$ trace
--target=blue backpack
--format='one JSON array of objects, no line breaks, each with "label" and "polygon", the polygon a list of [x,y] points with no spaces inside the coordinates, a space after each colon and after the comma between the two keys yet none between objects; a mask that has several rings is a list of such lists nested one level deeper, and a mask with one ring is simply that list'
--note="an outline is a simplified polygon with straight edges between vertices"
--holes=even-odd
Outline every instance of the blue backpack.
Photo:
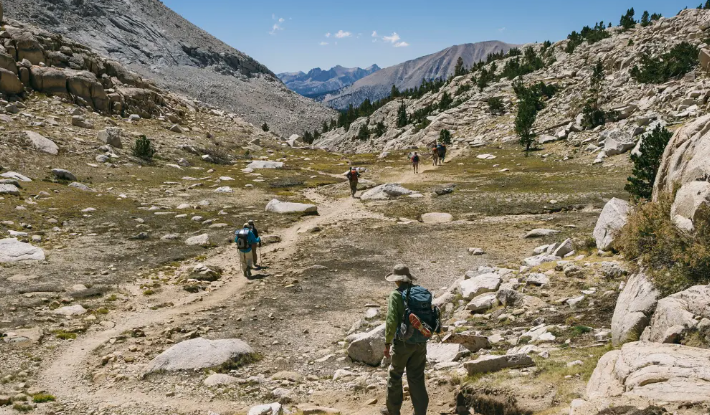
[{"label": "blue backpack", "polygon": [[420,286],[411,286],[401,292],[405,308],[404,313],[398,334],[399,339],[409,343],[426,343],[430,337],[426,337],[418,330],[413,327],[410,323],[410,314],[416,315],[419,319],[424,327],[432,333],[441,333],[440,309],[432,305],[433,296],[428,290]]}]

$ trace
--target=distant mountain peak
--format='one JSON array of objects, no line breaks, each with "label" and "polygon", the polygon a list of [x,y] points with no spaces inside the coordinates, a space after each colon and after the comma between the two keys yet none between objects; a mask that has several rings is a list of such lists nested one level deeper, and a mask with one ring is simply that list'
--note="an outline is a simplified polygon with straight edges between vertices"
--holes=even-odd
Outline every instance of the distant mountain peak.
[{"label": "distant mountain peak", "polygon": [[379,70],[379,66],[375,64],[364,69],[357,67],[348,68],[341,65],[336,65],[328,70],[323,70],[318,67],[312,69],[305,73],[301,71],[289,73],[282,73],[277,75],[288,88],[302,95],[311,97],[322,96],[328,93],[332,93],[346,87],[363,78]]}]

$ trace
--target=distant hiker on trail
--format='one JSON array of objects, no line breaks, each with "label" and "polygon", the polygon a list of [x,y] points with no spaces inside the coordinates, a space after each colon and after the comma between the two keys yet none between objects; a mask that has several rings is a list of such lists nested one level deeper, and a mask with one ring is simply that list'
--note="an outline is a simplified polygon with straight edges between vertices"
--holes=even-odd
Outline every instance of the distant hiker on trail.
[{"label": "distant hiker on trail", "polygon": [[436,146],[433,146],[432,151],[433,166],[437,166],[439,158],[438,151]]},{"label": "distant hiker on trail", "polygon": [[245,223],[242,229],[235,232],[235,242],[239,251],[241,266],[245,277],[250,278],[251,276],[251,270],[253,266],[253,262],[252,247],[261,242],[259,238],[255,236],[253,231],[249,228],[249,223]]},{"label": "distant hiker on trail", "polygon": [[352,166],[346,176],[348,179],[350,184],[351,196],[352,197],[354,198],[357,190],[358,180],[360,176],[359,172],[358,172],[357,168],[353,167]]},{"label": "distant hiker on trail", "polygon": [[414,172],[416,175],[419,171],[419,166],[420,158],[417,152],[414,152],[414,154],[411,158],[411,160],[413,167]]},{"label": "distant hiker on trail", "polygon": [[[262,268],[258,265],[258,263],[257,244],[255,243],[251,245],[252,251],[253,263],[254,269],[258,269]],[[254,235],[259,241],[258,243],[258,247],[261,247],[261,240],[260,242],[259,234],[257,228],[256,228],[253,220],[249,220],[248,223],[250,229]]]},{"label": "distant hiker on trail", "polygon": [[446,145],[440,143],[437,147],[437,151],[440,165],[443,165],[445,158],[447,150]]},{"label": "distant hiker on trail", "polygon": [[402,376],[406,368],[410,395],[415,415],[426,415],[429,400],[425,382],[425,374],[427,347],[427,342],[433,334],[441,332],[440,314],[439,309],[432,306],[432,294],[424,288],[413,284],[416,278],[412,276],[407,265],[396,265],[392,273],[385,277],[387,281],[396,283],[397,287],[389,296],[386,321],[385,340],[386,342],[384,356],[391,359],[387,390],[386,408],[381,409],[382,415],[400,415],[403,398]]}]

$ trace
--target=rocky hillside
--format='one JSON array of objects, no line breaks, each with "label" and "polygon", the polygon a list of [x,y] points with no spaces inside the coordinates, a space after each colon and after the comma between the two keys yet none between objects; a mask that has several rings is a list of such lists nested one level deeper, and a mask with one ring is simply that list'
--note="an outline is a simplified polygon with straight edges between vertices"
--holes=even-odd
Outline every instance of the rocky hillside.
[{"label": "rocky hillside", "polygon": [[[549,46],[534,44],[520,46],[521,51],[530,46],[546,60],[544,67],[522,77],[527,85],[543,82],[557,86],[557,91],[538,114],[535,130],[541,144],[562,139],[569,147],[571,153],[596,153],[600,163],[604,158],[631,150],[645,131],[659,124],[682,122],[703,112],[706,104],[707,79],[700,70],[694,71],[681,80],[673,80],[660,85],[638,83],[629,73],[645,54],[656,58],[684,41],[700,47],[706,39],[710,16],[706,10],[685,10],[677,16],[654,21],[644,28],[640,25],[625,31],[618,27],[603,29],[610,36],[595,43],[582,42],[572,53],[567,53],[569,40],[563,40]],[[343,127],[333,130],[322,136],[317,145],[331,150],[365,152],[428,146],[437,139],[442,128],[451,130],[455,145],[465,147],[501,143],[518,139],[514,132],[514,121],[517,103],[512,80],[505,77],[491,82],[481,90],[475,83],[481,76],[481,70],[451,79],[438,91],[429,93],[416,100],[404,99],[409,117],[424,112],[426,116],[418,126],[411,122],[403,128],[397,128],[397,110],[400,104],[399,100],[388,103],[366,119],[362,118],[353,123],[347,132]],[[614,120],[592,130],[582,128],[582,109],[588,99],[591,88],[592,64],[601,60],[604,76],[599,95],[603,110],[617,115]],[[372,134],[368,140],[353,140],[362,125],[368,122],[372,132],[380,121],[388,128],[380,138]],[[499,78],[508,62],[522,57],[516,56],[489,63],[482,68],[489,72],[494,65]],[[490,98],[500,98],[504,108],[493,114],[489,105]],[[445,93],[454,100],[444,111],[436,107]]]},{"label": "rocky hillside", "polygon": [[278,74],[279,79],[290,89],[302,95],[315,98],[322,98],[325,94],[342,89],[367,76],[380,70],[380,67],[375,64],[363,69],[358,67],[352,68],[346,68],[338,65],[326,71],[319,68],[312,69],[307,73],[300,72],[284,73]]},{"label": "rocky hillside", "polygon": [[337,93],[325,97],[324,102],[331,107],[342,109],[346,108],[351,104],[358,105],[368,98],[372,101],[388,96],[393,84],[401,90],[418,87],[423,79],[445,78],[453,74],[456,63],[460,56],[463,60],[465,65],[470,66],[486,58],[489,53],[507,52],[513,46],[499,41],[488,41],[486,42],[472,43],[453,46],[433,54],[425,56],[383,69],[356,82],[351,86]]},{"label": "rocky hillside", "polygon": [[254,124],[268,123],[275,132],[285,135],[313,128],[333,116],[333,112],[288,90],[268,68],[241,52],[225,44],[184,19],[157,0],[107,1],[81,1],[13,0],[5,3],[5,17],[35,24],[43,29],[60,34],[86,45],[101,54],[119,62],[162,87],[189,95],[195,98],[238,114]]}]

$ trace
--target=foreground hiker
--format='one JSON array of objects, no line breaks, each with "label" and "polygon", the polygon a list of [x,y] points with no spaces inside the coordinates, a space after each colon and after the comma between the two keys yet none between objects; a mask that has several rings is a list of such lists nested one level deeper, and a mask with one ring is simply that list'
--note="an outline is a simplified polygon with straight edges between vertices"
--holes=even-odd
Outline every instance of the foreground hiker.
[{"label": "foreground hiker", "polygon": [[350,184],[351,196],[352,197],[354,198],[357,190],[358,180],[360,176],[359,172],[358,172],[357,168],[353,167],[352,166],[346,175],[348,179]]},{"label": "foreground hiker", "polygon": [[435,145],[432,149],[432,152],[433,166],[437,166],[439,158],[438,153],[437,147]]},{"label": "foreground hiker", "polygon": [[425,374],[427,343],[433,333],[439,333],[441,329],[439,309],[432,306],[432,295],[427,289],[413,284],[416,278],[412,276],[406,265],[397,265],[391,274],[386,277],[387,281],[396,283],[397,287],[389,296],[385,336],[385,357],[391,357],[387,390],[386,408],[381,409],[382,415],[400,415],[403,398],[402,376],[406,368],[410,395],[415,415],[426,415],[429,400],[425,382]]},{"label": "foreground hiker", "polygon": [[[252,253],[253,263],[254,269],[258,269],[262,268],[258,265],[258,263],[257,244],[255,243],[251,245]],[[258,247],[261,247],[261,242],[260,240],[258,231],[255,225],[253,220],[249,220],[248,223],[250,229],[254,235],[259,241],[258,243]]]},{"label": "foreground hiker", "polygon": [[419,166],[420,158],[417,152],[414,152],[414,154],[411,159],[413,167],[414,172],[416,175],[419,171]]},{"label": "foreground hiker", "polygon": [[444,164],[447,150],[447,148],[445,144],[439,144],[437,148],[438,155],[439,159],[439,164],[442,165]]},{"label": "foreground hiker", "polygon": [[245,277],[250,278],[251,276],[251,271],[253,264],[252,246],[260,242],[260,239],[256,237],[250,228],[249,223],[245,223],[242,229],[238,230],[235,237],[235,242],[239,251],[241,266]]}]

